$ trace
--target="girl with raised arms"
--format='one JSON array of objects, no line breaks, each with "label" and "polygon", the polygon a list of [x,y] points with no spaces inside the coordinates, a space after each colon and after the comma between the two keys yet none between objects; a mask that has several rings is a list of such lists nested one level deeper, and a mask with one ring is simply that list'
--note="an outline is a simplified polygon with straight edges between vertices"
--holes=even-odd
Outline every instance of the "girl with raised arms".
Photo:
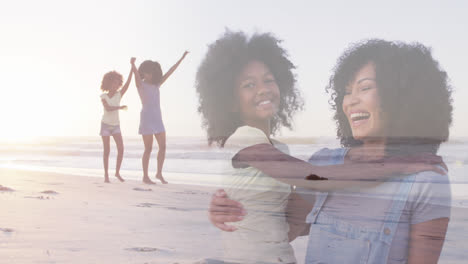
[{"label": "girl with raised arms", "polygon": [[142,63],[137,70],[133,60],[132,66],[132,70],[135,76],[135,81],[142,104],[142,108],[140,116],[139,134],[141,134],[144,142],[144,152],[142,157],[143,177],[143,182],[147,184],[155,184],[149,177],[148,172],[149,160],[151,155],[153,144],[153,136],[155,137],[158,144],[157,166],[156,179],[160,180],[163,184],[167,183],[162,174],[163,165],[165,160],[166,146],[166,131],[163,123],[160,102],[160,89],[163,84],[172,74],[187,55],[189,51],[185,51],[180,59],[164,74],[159,63],[155,61],[147,60]]}]

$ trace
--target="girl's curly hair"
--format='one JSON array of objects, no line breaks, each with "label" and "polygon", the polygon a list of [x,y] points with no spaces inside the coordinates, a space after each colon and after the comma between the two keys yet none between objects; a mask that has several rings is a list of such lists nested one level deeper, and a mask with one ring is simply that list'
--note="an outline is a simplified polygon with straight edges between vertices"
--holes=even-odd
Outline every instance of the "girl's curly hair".
[{"label": "girl's curly hair", "polygon": [[159,85],[162,79],[163,73],[162,75],[162,70],[160,64],[156,61],[147,60],[143,62],[139,66],[138,70],[139,74],[143,77],[143,73],[148,73],[152,75],[151,83],[155,85]]},{"label": "girl's curly hair", "polygon": [[123,83],[123,78],[121,74],[115,71],[110,71],[104,75],[101,84],[101,90],[104,91],[109,91],[111,83],[115,80],[118,80],[120,84],[119,85],[120,87]]},{"label": "girl's curly hair", "polygon": [[235,101],[235,81],[242,70],[250,61],[257,60],[263,62],[270,70],[276,79],[280,92],[280,103],[278,112],[271,122],[271,133],[275,134],[281,126],[291,128],[293,115],[303,107],[303,101],[297,88],[295,76],[292,71],[296,68],[288,58],[287,52],[280,45],[281,41],[270,33],[255,34],[249,38],[242,32],[234,32],[227,30],[223,36],[210,45],[206,55],[198,69],[196,77],[196,89],[199,96],[198,112],[203,116],[203,126],[207,132],[208,142],[211,146],[214,141],[219,146],[223,146],[228,137],[233,134],[238,127],[242,125],[239,113],[232,111]]},{"label": "girl's curly hair", "polygon": [[375,66],[376,81],[381,102],[382,111],[388,115],[387,147],[386,154],[401,153],[427,152],[436,153],[441,143],[449,139],[449,127],[452,121],[452,101],[451,96],[452,90],[446,72],[442,70],[439,64],[432,56],[430,48],[418,43],[411,43],[393,42],[377,39],[371,39],[351,45],[341,56],[338,60],[326,89],[331,96],[330,103],[335,112],[334,116],[337,126],[337,136],[345,148],[363,144],[353,138],[350,126],[342,107],[346,87],[361,68],[370,62]]}]

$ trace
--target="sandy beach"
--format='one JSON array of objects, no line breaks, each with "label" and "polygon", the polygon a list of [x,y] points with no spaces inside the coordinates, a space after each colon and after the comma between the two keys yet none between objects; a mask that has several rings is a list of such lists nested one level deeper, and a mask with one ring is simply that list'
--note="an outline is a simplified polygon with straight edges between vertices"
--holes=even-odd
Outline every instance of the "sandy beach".
[{"label": "sandy beach", "polygon": [[[131,180],[121,183],[115,178],[111,178],[111,184],[104,184],[103,178],[1,168],[0,176],[0,263],[168,263],[203,263],[206,258],[221,259],[223,255],[221,239],[221,232],[210,224],[207,215],[209,200],[216,187],[178,184],[143,185],[140,181]],[[468,239],[466,233],[462,231],[468,210],[454,207],[443,251],[439,263],[465,263],[465,243]],[[301,237],[292,242],[298,263],[303,263],[306,251],[307,237]],[[167,173],[166,178],[170,181],[172,173]]]},{"label": "sandy beach", "polygon": [[104,184],[101,178],[69,176],[61,174],[1,169],[0,174],[1,189],[0,194],[0,263],[195,263],[207,257],[216,257],[222,255],[219,239],[219,231],[210,225],[207,216],[208,201],[214,188],[173,184],[144,185],[136,181],[119,182],[114,177],[111,184]]}]

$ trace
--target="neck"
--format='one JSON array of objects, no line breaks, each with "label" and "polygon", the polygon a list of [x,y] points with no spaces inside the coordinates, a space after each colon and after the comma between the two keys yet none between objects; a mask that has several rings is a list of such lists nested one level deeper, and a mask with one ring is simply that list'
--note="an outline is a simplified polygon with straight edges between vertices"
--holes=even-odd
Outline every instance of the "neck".
[{"label": "neck", "polygon": [[248,122],[248,121],[244,123],[246,125],[257,128],[263,131],[268,138],[270,138],[271,129],[270,122],[271,121],[261,122]]},{"label": "neck", "polygon": [[386,143],[384,139],[376,139],[374,140],[365,140],[361,146],[354,148],[350,151],[349,155],[351,159],[368,160],[374,160],[384,158],[385,154]]}]

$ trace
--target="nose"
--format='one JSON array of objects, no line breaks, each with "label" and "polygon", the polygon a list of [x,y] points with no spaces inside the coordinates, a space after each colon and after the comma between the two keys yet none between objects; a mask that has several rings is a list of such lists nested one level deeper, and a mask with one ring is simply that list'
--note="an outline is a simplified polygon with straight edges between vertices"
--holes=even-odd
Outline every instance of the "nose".
[{"label": "nose", "polygon": [[269,86],[263,83],[261,83],[256,87],[258,87],[257,92],[257,96],[261,96],[269,93],[270,92],[271,92],[269,87],[267,87]]},{"label": "nose", "polygon": [[360,100],[359,94],[356,92],[352,92],[349,96],[349,104],[352,105],[358,104]]},{"label": "nose", "polygon": [[351,93],[347,95],[343,98],[342,105],[344,111],[347,112],[350,110],[348,109],[359,104],[360,100],[359,95],[355,92],[351,92]]}]

